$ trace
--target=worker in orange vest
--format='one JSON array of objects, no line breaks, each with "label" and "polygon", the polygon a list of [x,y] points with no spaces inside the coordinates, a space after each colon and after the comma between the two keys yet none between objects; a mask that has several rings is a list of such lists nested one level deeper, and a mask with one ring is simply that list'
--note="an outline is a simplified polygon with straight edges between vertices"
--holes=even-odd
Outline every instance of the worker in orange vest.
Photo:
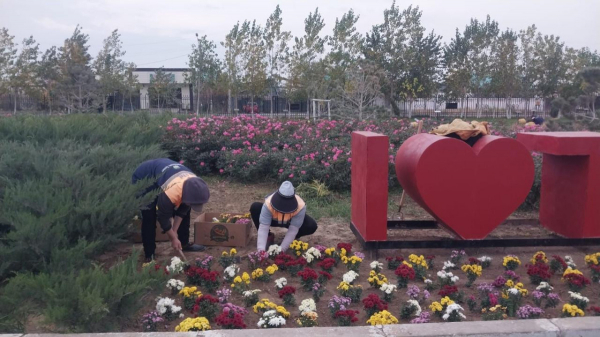
[{"label": "worker in orange vest", "polygon": [[318,228],[316,221],[311,217],[306,214],[306,205],[303,199],[295,194],[294,187],[291,182],[285,180],[277,191],[271,194],[266,198],[264,203],[256,202],[252,204],[250,210],[251,216],[258,232],[257,239],[257,250],[262,251],[266,250],[270,245],[274,244],[274,234],[270,232],[270,227],[280,227],[287,228],[288,230],[281,244],[282,251],[287,250],[294,239],[313,234]]}]

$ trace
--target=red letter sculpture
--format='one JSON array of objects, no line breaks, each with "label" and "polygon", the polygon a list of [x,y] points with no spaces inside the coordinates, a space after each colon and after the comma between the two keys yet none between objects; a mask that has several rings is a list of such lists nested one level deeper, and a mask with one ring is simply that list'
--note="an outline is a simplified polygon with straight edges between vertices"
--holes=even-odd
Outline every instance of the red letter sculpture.
[{"label": "red letter sculpture", "polygon": [[352,211],[351,216],[352,222],[365,241],[385,241],[387,237],[388,178],[388,153],[389,141],[387,136],[371,132],[352,132],[351,193]]},{"label": "red letter sculpture", "polygon": [[543,153],[540,212],[540,223],[549,229],[568,238],[585,238],[600,237],[600,133],[586,132],[541,132],[537,133],[519,133],[516,138],[532,151],[538,151]]},{"label": "red letter sculpture", "polygon": [[396,174],[406,193],[433,216],[443,225],[462,239],[483,239],[500,224],[523,202],[530,190],[534,177],[534,166],[532,158],[526,148],[514,139],[492,136],[484,136],[472,147],[460,140],[428,134],[419,134],[410,138],[401,145],[396,156]]}]

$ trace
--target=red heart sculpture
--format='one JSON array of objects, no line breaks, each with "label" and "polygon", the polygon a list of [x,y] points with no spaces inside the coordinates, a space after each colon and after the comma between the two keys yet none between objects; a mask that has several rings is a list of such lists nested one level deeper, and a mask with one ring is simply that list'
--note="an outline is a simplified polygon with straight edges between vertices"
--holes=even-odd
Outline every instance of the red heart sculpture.
[{"label": "red heart sculpture", "polygon": [[478,140],[472,148],[462,140],[427,134],[419,134],[410,138],[402,144],[397,153],[395,161],[397,178],[408,195],[446,227],[462,239],[483,239],[509,216],[525,199],[529,192],[534,178],[534,165],[530,154],[522,144],[514,139],[494,136],[485,136]]}]

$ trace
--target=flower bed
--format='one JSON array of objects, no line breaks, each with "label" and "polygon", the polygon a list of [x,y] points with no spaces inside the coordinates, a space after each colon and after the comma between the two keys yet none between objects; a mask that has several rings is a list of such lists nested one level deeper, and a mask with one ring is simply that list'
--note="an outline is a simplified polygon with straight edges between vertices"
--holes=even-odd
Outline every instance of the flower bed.
[{"label": "flower bed", "polygon": [[[170,331],[176,326],[182,331],[189,329],[224,329],[397,324],[418,324],[430,322],[549,318],[600,315],[599,282],[591,280],[596,274],[600,253],[574,257],[568,256],[560,258],[569,263],[564,270],[550,267],[557,257],[539,251],[531,256],[508,255],[499,257],[471,256],[462,251],[448,252],[447,256],[435,257],[412,254],[406,258],[395,256],[357,264],[366,257],[348,244],[328,248],[295,242],[287,253],[271,246],[271,254],[261,254],[266,269],[260,277],[243,261],[238,265],[223,264],[205,270],[218,274],[217,281],[204,286],[203,282],[192,284],[186,282],[191,270],[199,269],[213,259],[208,257],[200,258],[190,266],[179,268],[182,262],[175,258],[169,266],[172,272],[164,293],[154,311],[140,316],[145,330],[162,330],[166,323]],[[298,270],[281,270],[275,261],[283,259],[295,262],[298,251],[305,255],[309,251],[315,260],[312,268],[304,262]],[[220,259],[236,256],[237,251],[225,251]],[[178,295],[172,295],[175,289],[180,289]]]},{"label": "flower bed", "polygon": [[[389,137],[390,145],[389,152],[390,182],[395,183],[394,157],[399,146],[416,132],[411,120],[393,118],[375,121],[350,121],[323,120],[316,122],[299,120],[287,121],[273,120],[259,116],[252,117],[243,115],[238,117],[189,118],[184,120],[172,119],[165,127],[163,146],[173,159],[181,160],[186,165],[201,175],[214,174],[231,177],[246,182],[252,182],[260,179],[271,178],[279,180],[291,180],[294,184],[316,180],[326,182],[329,188],[336,190],[350,190],[351,140],[350,134],[354,131],[370,131],[384,134]],[[506,125],[492,122],[492,134],[515,138],[517,132],[543,131],[541,127],[533,126]],[[424,119],[423,133],[441,123],[447,123],[451,120],[440,120]]]}]

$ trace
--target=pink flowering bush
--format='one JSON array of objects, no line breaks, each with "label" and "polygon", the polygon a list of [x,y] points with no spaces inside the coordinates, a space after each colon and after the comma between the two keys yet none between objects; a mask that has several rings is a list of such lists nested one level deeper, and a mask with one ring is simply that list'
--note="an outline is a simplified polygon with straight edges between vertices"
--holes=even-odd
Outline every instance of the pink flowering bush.
[{"label": "pink flowering bush", "polygon": [[[242,181],[253,181],[258,178],[274,178],[279,181],[290,180],[295,183],[307,182],[315,180],[326,181],[329,188],[337,190],[347,190],[350,186],[351,147],[351,131],[369,131],[382,133],[390,137],[389,161],[391,182],[395,180],[393,165],[395,153],[402,142],[414,134],[416,129],[410,127],[410,120],[392,118],[381,121],[350,121],[322,120],[317,122],[302,120],[273,120],[256,115],[253,121],[249,116],[234,117],[190,118],[184,120],[172,119],[165,128],[163,146],[169,153],[172,158],[176,158],[201,175],[210,173],[229,176]],[[437,121],[425,120],[424,131],[430,129]]]},{"label": "pink flowering bush", "polygon": [[[317,180],[327,183],[329,188],[335,190],[350,190],[350,171],[352,159],[351,148],[351,132],[356,131],[370,131],[387,135],[389,139],[389,183],[396,184],[394,161],[396,152],[402,143],[417,132],[410,124],[413,120],[393,118],[374,121],[342,120],[321,120],[316,122],[309,120],[276,120],[256,115],[253,120],[251,116],[242,115],[235,117],[192,117],[185,119],[172,118],[164,128],[165,132],[162,144],[172,158],[180,161],[200,175],[213,174],[230,177],[247,183],[261,179],[289,180],[296,184]],[[540,126],[513,126],[493,123],[491,127],[492,134],[515,138],[517,133],[543,131]],[[451,119],[432,120],[424,118],[423,133],[438,125],[451,122]],[[528,206],[537,205],[539,192],[534,184],[534,194],[529,196],[526,202]],[[539,155],[536,161],[536,170],[541,162]]]}]

